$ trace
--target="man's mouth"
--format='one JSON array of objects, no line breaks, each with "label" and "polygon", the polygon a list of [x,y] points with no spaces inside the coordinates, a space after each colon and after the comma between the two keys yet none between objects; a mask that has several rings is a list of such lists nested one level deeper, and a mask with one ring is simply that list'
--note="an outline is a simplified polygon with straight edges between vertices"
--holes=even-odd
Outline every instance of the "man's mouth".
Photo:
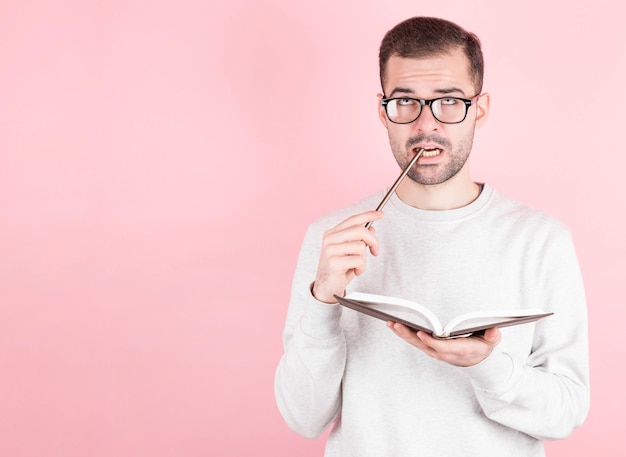
[{"label": "man's mouth", "polygon": [[422,157],[433,157],[438,155],[441,153],[441,149],[437,148],[424,148],[424,150],[422,154]]}]

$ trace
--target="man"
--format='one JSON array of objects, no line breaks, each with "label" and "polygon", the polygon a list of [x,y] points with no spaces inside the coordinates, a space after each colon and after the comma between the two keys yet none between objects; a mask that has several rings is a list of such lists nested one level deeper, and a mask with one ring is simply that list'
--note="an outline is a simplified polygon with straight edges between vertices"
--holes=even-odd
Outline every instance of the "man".
[{"label": "man", "polygon": [[[316,437],[331,425],[325,456],[544,456],[542,440],[565,438],[584,421],[589,407],[587,324],[584,290],[572,240],[568,230],[555,219],[516,202],[471,179],[468,160],[475,130],[484,124],[489,112],[489,94],[482,93],[483,63],[479,39],[452,23],[441,19],[417,17],[402,22],[387,33],[380,46],[380,74],[383,93],[379,95],[379,116],[388,133],[391,150],[403,170],[420,147],[425,150],[382,212],[373,211],[384,192],[321,218],[309,227],[298,259],[284,334],[285,351],[276,374],[276,397],[279,408],[289,427],[306,437]],[[352,290],[401,297],[425,304],[445,321],[462,312],[491,308],[542,308],[555,314],[534,324],[489,329],[482,335],[443,341],[392,322],[386,323],[336,304],[335,294],[341,296]]]}]

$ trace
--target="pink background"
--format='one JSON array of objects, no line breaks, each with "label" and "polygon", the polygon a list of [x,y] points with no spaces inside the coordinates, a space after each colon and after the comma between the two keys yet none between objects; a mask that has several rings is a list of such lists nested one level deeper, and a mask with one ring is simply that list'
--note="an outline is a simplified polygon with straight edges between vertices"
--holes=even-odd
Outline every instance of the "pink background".
[{"label": "pink background", "polygon": [[278,414],[273,397],[273,373],[282,352],[281,335],[295,260],[306,225],[318,215],[387,186],[398,173],[376,113],[378,45],[383,34],[399,21],[417,14],[447,17],[476,32],[483,40],[487,66],[485,88],[492,96],[492,116],[478,134],[473,155],[473,177],[563,219],[573,231],[588,291],[592,366],[592,408],[587,423],[568,440],[547,445],[551,456],[618,455],[626,424],[623,322],[626,318],[624,306],[624,142],[626,59],[624,15],[618,1],[601,0],[579,5],[567,2],[440,1],[313,1],[302,4],[286,0],[172,1],[0,1],[0,456],[320,456],[324,439],[306,440],[289,431]]}]

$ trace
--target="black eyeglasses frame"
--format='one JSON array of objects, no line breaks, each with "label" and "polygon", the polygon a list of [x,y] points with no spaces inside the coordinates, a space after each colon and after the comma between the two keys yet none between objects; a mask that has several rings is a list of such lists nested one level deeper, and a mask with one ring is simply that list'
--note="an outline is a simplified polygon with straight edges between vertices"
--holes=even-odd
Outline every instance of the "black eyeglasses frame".
[{"label": "black eyeglasses frame", "polygon": [[[422,113],[424,105],[430,108],[434,118],[439,122],[445,124],[457,124],[462,122],[466,119],[469,109],[474,102],[479,98],[481,94],[478,94],[470,99],[464,99],[466,98],[445,96],[427,100],[408,97],[403,97],[383,98],[380,104],[384,107],[386,115],[390,122],[397,124],[409,124],[416,121]],[[431,104],[438,100],[446,99],[450,99],[450,98],[462,101],[466,107],[465,114],[461,120],[456,122],[446,122],[439,120],[432,110]],[[387,104],[394,100],[411,100],[419,102],[420,106],[420,110],[415,119],[405,122],[398,122],[394,121],[390,118],[387,109]]]}]

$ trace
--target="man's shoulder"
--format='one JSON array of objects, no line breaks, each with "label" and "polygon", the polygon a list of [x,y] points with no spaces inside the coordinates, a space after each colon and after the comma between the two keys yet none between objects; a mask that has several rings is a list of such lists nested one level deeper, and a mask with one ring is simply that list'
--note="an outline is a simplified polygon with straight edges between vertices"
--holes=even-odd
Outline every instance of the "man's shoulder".
[{"label": "man's shoulder", "polygon": [[552,232],[569,232],[568,228],[564,222],[554,215],[546,211],[494,190],[493,195],[492,207],[496,212],[498,217],[508,221],[520,230],[526,228],[530,230],[538,230]]}]

